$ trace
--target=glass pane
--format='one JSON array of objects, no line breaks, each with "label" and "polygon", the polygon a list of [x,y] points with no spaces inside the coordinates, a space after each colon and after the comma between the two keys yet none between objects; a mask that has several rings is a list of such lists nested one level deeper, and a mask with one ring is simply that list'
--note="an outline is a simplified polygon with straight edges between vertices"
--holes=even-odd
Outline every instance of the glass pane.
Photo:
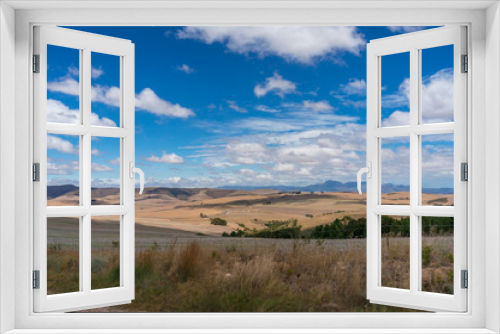
[{"label": "glass pane", "polygon": [[390,287],[404,289],[410,289],[410,217],[381,216],[381,285],[385,287]]},{"label": "glass pane", "polygon": [[91,289],[98,289],[116,287],[120,286],[120,220],[121,216],[93,216],[91,222],[91,244],[92,249],[91,253]]},{"label": "glass pane", "polygon": [[80,50],[51,45],[47,45],[47,122],[71,124],[80,124],[80,75],[79,70],[80,54]]},{"label": "glass pane", "polygon": [[47,134],[47,206],[74,206],[80,204],[79,197],[79,144],[80,140],[79,136],[73,135],[63,135]]},{"label": "glass pane", "polygon": [[454,268],[454,217],[421,217],[422,231],[422,291],[450,294],[453,294]]},{"label": "glass pane", "polygon": [[102,126],[115,127],[120,126],[120,103],[121,99],[120,94],[120,57],[118,56],[92,52],[91,57],[92,68],[91,71],[92,89],[91,87],[92,103],[91,108],[92,110],[91,125],[96,126]]},{"label": "glass pane", "polygon": [[421,110],[423,124],[449,122],[453,122],[454,118],[454,74],[453,70],[454,66],[454,45],[449,45],[433,48],[425,49],[421,50],[422,85]]},{"label": "glass pane", "polygon": [[80,217],[58,217],[56,218],[47,218],[47,295],[80,291],[79,281],[80,277],[79,256],[79,241]]},{"label": "glass pane", "polygon": [[383,127],[406,126],[410,125],[409,108],[409,98],[410,56],[409,51],[404,53],[382,56],[381,61],[381,119]]},{"label": "glass pane", "polygon": [[410,205],[410,200],[409,188],[410,180],[410,156],[409,152],[410,146],[409,137],[396,137],[392,138],[381,138],[381,203],[384,205]]},{"label": "glass pane", "polygon": [[91,166],[92,186],[91,195],[92,205],[120,205],[120,149],[121,138],[96,137],[92,137],[91,146],[92,144],[92,161]]},{"label": "glass pane", "polygon": [[454,206],[454,134],[443,134],[441,135],[424,135],[421,137],[422,145],[422,205],[441,206]]}]

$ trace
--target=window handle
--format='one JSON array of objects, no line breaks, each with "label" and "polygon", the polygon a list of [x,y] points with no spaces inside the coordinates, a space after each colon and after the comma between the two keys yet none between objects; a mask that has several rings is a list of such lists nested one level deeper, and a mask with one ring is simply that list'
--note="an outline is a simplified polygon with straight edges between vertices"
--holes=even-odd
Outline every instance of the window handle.
[{"label": "window handle", "polygon": [[367,167],[361,168],[357,173],[357,187],[359,194],[362,194],[361,185],[362,184],[361,180],[362,174],[366,173],[368,179],[371,178],[372,174],[371,173],[371,162],[367,162]]},{"label": "window handle", "polygon": [[139,195],[142,195],[144,188],[145,176],[143,171],[139,168],[134,167],[134,163],[132,160],[129,164],[129,169],[130,175],[129,175],[131,179],[135,179],[135,173],[139,174],[140,178],[140,188]]}]

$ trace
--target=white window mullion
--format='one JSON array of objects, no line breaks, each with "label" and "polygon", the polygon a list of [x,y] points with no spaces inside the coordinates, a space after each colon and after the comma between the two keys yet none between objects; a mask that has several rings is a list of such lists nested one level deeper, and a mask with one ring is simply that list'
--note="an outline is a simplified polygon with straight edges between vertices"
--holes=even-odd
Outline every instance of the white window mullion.
[{"label": "white window mullion", "polygon": [[420,238],[418,234],[419,217],[415,214],[414,210],[419,204],[420,182],[419,184],[420,162],[420,149],[419,136],[413,131],[419,123],[419,116],[420,76],[420,71],[419,50],[414,48],[410,50],[410,96],[409,100],[410,104],[410,127],[412,130],[410,134],[410,207],[411,209],[410,218],[410,290],[412,294],[418,291],[419,271],[419,265],[420,259],[419,252]]},{"label": "white window mullion", "polygon": [[[83,126],[87,129],[86,133],[82,135],[82,145],[80,150],[81,158],[80,160],[82,180],[80,190],[80,196],[83,202],[84,207],[90,209],[91,203],[91,134],[89,130],[91,123],[91,52],[89,48],[83,49],[83,66],[81,69],[81,77],[82,93],[81,97],[82,103],[82,116]],[[83,217],[83,229],[81,237],[82,250],[81,254],[83,271],[80,273],[83,278],[83,292],[90,294],[91,290],[91,217],[89,210]]]},{"label": "white window mullion", "polygon": [[[135,174],[131,179],[131,165],[135,160],[135,136],[125,136],[121,141],[122,158],[121,165],[122,183],[121,187],[123,192],[122,199],[123,206],[128,212],[121,217],[121,234],[122,238],[121,253],[122,262],[121,271],[121,285],[125,287],[133,287],[135,283],[135,223],[134,219],[135,215]],[[121,92],[122,96],[121,113],[121,124],[122,130],[134,133],[135,129],[135,73],[134,69],[135,57],[134,53],[130,53],[121,57]],[[133,288],[128,292],[131,300],[135,295],[135,290]]]},{"label": "white window mullion", "polygon": [[[372,173],[372,177],[367,184],[367,288],[367,298],[374,298],[370,295],[378,287],[380,280],[380,217],[374,210],[380,203],[380,187],[379,182],[380,174],[379,170],[380,158],[379,154],[380,148],[380,139],[373,134],[379,125],[380,98],[376,98],[367,101],[372,103],[367,103],[367,161],[371,163]],[[371,44],[367,44],[367,82],[375,82],[375,85],[367,85],[367,98],[380,96],[381,93],[379,89],[381,80],[380,75],[380,70],[381,63],[380,58],[372,52]]]}]

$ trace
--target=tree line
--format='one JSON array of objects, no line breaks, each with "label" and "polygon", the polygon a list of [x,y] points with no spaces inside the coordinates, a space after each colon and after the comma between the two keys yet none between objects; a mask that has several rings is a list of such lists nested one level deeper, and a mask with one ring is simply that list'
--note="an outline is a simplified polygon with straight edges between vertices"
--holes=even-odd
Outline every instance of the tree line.
[{"label": "tree line", "polygon": [[[355,219],[349,216],[335,219],[332,223],[324,225],[319,225],[313,228],[309,238],[318,239],[341,239],[366,238],[366,218]],[[422,236],[453,235],[454,225],[453,217],[422,217]],[[389,216],[382,216],[381,221],[381,233],[383,237],[410,237],[410,221],[409,217],[405,217],[397,218]]]}]

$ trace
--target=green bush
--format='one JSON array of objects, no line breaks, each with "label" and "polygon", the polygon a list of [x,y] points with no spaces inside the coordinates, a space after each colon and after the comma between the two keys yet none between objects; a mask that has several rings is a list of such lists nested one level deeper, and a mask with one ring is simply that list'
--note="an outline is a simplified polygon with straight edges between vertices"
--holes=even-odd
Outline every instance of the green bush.
[{"label": "green bush", "polygon": [[210,223],[213,225],[227,226],[227,221],[221,218],[210,218]]},{"label": "green bush", "polygon": [[430,265],[432,253],[432,249],[431,247],[427,245],[422,248],[422,261],[423,265],[427,267],[428,266]]}]

